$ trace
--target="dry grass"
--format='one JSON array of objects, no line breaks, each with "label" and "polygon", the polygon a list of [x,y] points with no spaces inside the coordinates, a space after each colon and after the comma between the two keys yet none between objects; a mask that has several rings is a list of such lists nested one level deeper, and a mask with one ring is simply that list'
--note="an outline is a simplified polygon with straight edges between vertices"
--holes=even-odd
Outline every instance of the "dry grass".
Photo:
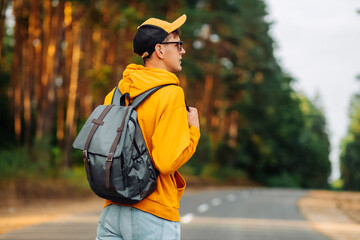
[{"label": "dry grass", "polygon": [[16,204],[18,205],[11,205],[5,208],[4,207],[0,209],[0,234],[14,230],[29,225],[52,221],[60,217],[77,213],[96,210],[101,211],[104,205],[104,200],[92,195],[93,196],[84,197],[80,198],[80,197],[65,199],[59,199],[45,200],[45,199],[33,201],[28,204],[24,205]]},{"label": "dry grass", "polygon": [[40,200],[65,199],[74,198],[85,196],[89,196],[91,192],[89,188],[83,188],[63,179],[48,179],[27,178],[23,179],[4,180],[0,181],[0,210],[7,207],[22,205],[26,204]]},{"label": "dry grass", "polygon": [[356,240],[360,239],[360,193],[354,192],[342,192],[320,191],[311,191],[306,196],[299,200],[298,204],[301,211],[315,229],[335,240]]},{"label": "dry grass", "polygon": [[96,207],[103,208],[103,200],[94,195],[89,188],[85,188],[78,184],[61,178],[51,179],[45,179],[33,177],[22,178],[0,181],[0,234],[29,225],[47,222],[64,215],[88,210]]}]

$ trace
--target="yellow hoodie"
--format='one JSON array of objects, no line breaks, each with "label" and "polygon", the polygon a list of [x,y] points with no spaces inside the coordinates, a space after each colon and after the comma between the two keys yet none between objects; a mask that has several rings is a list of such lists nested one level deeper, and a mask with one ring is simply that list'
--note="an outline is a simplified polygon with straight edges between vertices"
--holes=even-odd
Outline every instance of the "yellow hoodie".
[{"label": "yellow hoodie", "polygon": [[[122,93],[130,93],[131,99],[148,90],[157,86],[167,84],[175,84],[160,89],[153,94],[137,108],[138,117],[138,121],[141,128],[151,157],[155,166],[160,172],[157,182],[157,189],[145,199],[138,203],[126,206],[131,206],[165,219],[172,221],[180,221],[179,210],[179,203],[186,185],[185,181],[177,170],[188,161],[195,151],[200,137],[199,129],[193,126],[189,128],[187,116],[184,93],[175,74],[162,69],[154,68],[147,68],[140,65],[129,64],[123,74],[123,79],[119,82],[118,87]],[[105,104],[111,104],[115,88],[105,98]],[[112,204],[119,204],[105,199],[105,206]]]}]

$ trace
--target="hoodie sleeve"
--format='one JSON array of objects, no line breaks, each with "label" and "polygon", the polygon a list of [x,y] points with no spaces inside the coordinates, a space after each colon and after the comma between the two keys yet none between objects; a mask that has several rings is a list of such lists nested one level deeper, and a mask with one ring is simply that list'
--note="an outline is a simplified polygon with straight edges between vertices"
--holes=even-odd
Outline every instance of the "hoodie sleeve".
[{"label": "hoodie sleeve", "polygon": [[193,126],[189,128],[187,117],[184,94],[181,88],[177,87],[171,95],[173,96],[167,101],[166,111],[162,115],[152,137],[152,142],[153,146],[152,153],[153,158],[156,168],[163,174],[167,175],[171,174],[177,170],[189,160],[194,153],[200,137],[200,133],[199,129]]}]

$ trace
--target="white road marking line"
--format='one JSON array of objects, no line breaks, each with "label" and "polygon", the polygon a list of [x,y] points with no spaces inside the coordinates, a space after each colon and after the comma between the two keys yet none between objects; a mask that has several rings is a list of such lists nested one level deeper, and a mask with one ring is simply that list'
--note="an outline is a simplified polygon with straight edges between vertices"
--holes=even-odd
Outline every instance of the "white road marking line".
[{"label": "white road marking line", "polygon": [[236,195],[234,194],[228,194],[226,197],[227,200],[231,202],[236,200]]},{"label": "white road marking line", "polygon": [[201,204],[197,209],[197,211],[201,213],[205,212],[209,209],[209,205],[207,204]]},{"label": "white road marking line", "polygon": [[211,200],[211,205],[214,206],[219,206],[222,202],[222,200],[218,198],[215,198]]},{"label": "white road marking line", "polygon": [[194,214],[190,213],[187,214],[181,217],[181,223],[186,224],[190,223],[194,218]]}]

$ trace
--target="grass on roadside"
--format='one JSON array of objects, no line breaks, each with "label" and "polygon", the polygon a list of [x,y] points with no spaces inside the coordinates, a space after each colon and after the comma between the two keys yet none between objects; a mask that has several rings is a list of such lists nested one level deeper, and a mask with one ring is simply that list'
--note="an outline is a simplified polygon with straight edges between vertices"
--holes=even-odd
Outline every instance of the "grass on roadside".
[{"label": "grass on roadside", "polygon": [[0,207],[15,203],[22,204],[41,199],[77,198],[91,194],[91,191],[88,185],[84,169],[80,166],[65,170],[60,170],[59,166],[55,161],[51,153],[45,148],[37,148],[29,149],[25,147],[0,150],[0,200]]}]

